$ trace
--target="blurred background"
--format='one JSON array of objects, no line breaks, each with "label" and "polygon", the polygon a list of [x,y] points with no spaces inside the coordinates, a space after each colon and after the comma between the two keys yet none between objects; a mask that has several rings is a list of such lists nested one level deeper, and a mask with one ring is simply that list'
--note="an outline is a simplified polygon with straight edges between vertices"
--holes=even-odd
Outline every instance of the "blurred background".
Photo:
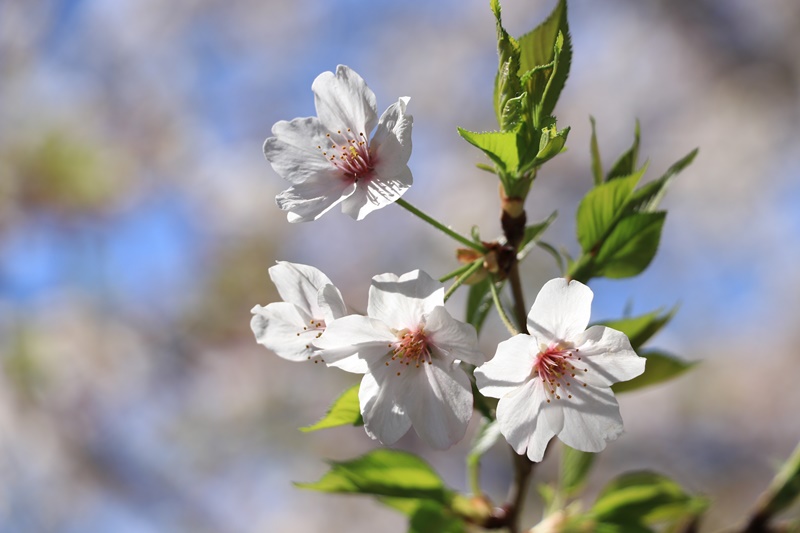
[{"label": "blurred background", "polygon": [[[277,259],[313,264],[328,274],[352,306],[364,309],[371,275],[422,268],[437,277],[456,267],[452,243],[393,205],[358,224],[335,209],[319,223],[289,226],[273,197],[287,186],[265,162],[260,148],[274,121],[315,114],[310,84],[319,73],[347,63],[363,76],[377,95],[379,113],[400,96],[412,97],[415,184],[404,198],[464,233],[477,223],[486,239],[500,233],[495,180],[473,166],[483,156],[459,139],[455,128],[494,129],[491,97],[496,61],[494,23],[486,1],[246,0],[0,0],[0,533],[404,531],[404,518],[363,498],[329,496],[296,490],[291,481],[313,481],[326,469],[323,458],[348,459],[375,446],[360,428],[344,428],[303,435],[295,428],[315,421],[334,397],[358,378],[332,369],[283,361],[256,344],[249,329],[250,308],[278,299],[266,271]],[[650,269],[635,280],[595,282],[594,320],[680,305],[676,319],[651,344],[703,364],[673,382],[621,397],[627,434],[607,448],[590,480],[589,499],[614,475],[628,469],[653,468],[714,500],[703,530],[735,524],[800,439],[800,329],[800,61],[800,3],[793,0],[570,1],[574,56],[570,80],[556,110],[561,128],[570,125],[569,151],[544,167],[528,201],[529,220],[543,219],[556,208],[561,215],[544,238],[577,254],[573,212],[589,185],[589,114],[595,116],[606,169],[631,142],[636,118],[643,124],[642,156],[651,160],[649,180],[698,145],[698,160],[676,180],[665,202],[670,211],[659,253]],[[399,447],[419,451],[457,488],[465,488],[466,441],[447,453],[427,451],[412,434]],[[554,6],[553,0],[504,0],[504,22],[514,36],[532,29]],[[489,493],[502,500],[510,473],[506,449],[498,445],[487,457],[483,473]],[[535,251],[524,268],[529,304],[543,282],[559,273],[548,255]],[[492,317],[481,341],[489,356],[505,332]],[[555,454],[536,472],[539,483],[553,480]],[[536,520],[540,503],[532,490],[529,520]],[[449,309],[463,317],[463,293]]]}]

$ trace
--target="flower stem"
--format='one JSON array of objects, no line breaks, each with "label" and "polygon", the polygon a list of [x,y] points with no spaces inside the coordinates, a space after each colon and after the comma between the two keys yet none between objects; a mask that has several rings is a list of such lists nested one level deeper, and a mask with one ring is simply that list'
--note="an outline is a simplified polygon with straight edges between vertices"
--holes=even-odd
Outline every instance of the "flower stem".
[{"label": "flower stem", "polygon": [[527,314],[525,304],[519,269],[519,262],[515,260],[509,273],[509,279],[512,291],[514,308],[514,315],[520,331],[526,331]]},{"label": "flower stem", "polygon": [[490,287],[494,303],[500,317],[509,332],[513,336],[519,334],[519,332],[510,320],[500,300],[496,285],[493,278],[490,283]]},{"label": "flower stem", "polygon": [[468,263],[463,265],[447,274],[439,278],[439,282],[443,283],[462,274],[471,268],[472,264]]},{"label": "flower stem", "polygon": [[483,266],[483,258],[481,257],[470,264],[468,269],[464,272],[457,278],[453,284],[446,292],[444,296],[445,303],[459,287],[471,276],[478,270]]},{"label": "flower stem", "polygon": [[394,202],[418,217],[464,245],[477,251],[483,254],[485,254],[487,250],[481,245],[459,234],[438,221],[429,216],[402,199],[398,199]]},{"label": "flower stem", "polygon": [[520,455],[510,448],[513,457],[514,465],[514,482],[511,487],[508,498],[509,505],[508,510],[507,526],[509,533],[519,533],[519,517],[526,494],[529,483],[529,479],[534,467],[534,463],[529,460],[526,455]]}]

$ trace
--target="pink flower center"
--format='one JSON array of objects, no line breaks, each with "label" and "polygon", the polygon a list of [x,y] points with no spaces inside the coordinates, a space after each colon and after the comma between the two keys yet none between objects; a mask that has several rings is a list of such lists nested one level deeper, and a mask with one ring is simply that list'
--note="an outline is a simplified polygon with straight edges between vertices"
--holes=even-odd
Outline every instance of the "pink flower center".
[{"label": "pink flower center", "polygon": [[[388,345],[392,350],[391,360],[386,362],[386,366],[390,366],[391,361],[396,361],[401,366],[409,366],[413,364],[417,368],[426,363],[432,364],[432,356],[429,342],[423,329],[413,330],[405,329],[398,332],[397,341]],[[401,375],[401,371],[397,371],[397,376]]]},{"label": "pink flower center", "polygon": [[[311,349],[311,342],[315,339],[319,338],[325,330],[326,326],[324,319],[311,319],[308,326],[304,326],[302,331],[296,333],[296,337],[309,336],[309,344],[304,345],[306,349]],[[320,361],[324,361],[321,357],[309,355],[307,359],[311,361],[313,357],[314,364]]]},{"label": "pink flower center", "polygon": [[317,147],[328,160],[337,168],[343,172],[346,177],[356,182],[360,179],[368,177],[374,171],[374,162],[370,153],[367,138],[364,132],[355,133],[349,127],[345,130],[338,130],[334,136],[330,133],[326,135],[332,145],[325,149],[321,146]]},{"label": "pink flower center", "polygon": [[560,400],[564,394],[569,399],[573,398],[570,388],[574,382],[586,388],[586,384],[577,377],[589,371],[585,364],[581,364],[582,358],[579,354],[579,349],[574,347],[571,342],[552,343],[548,347],[542,346],[534,364],[533,371],[542,381],[549,396],[546,403],[550,403],[552,398]]}]

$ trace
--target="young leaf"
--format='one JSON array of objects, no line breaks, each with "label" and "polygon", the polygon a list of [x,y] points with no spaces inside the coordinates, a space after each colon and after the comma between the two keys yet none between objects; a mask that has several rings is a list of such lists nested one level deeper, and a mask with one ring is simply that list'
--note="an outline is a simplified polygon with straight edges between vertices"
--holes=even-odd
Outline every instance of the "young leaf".
[{"label": "young leaf", "polygon": [[624,218],[617,223],[611,233],[603,242],[596,256],[596,275],[600,275],[610,278],[622,278],[635,276],[642,272],[651,262],[657,251],[665,218],[666,212],[661,211],[650,213],[635,213]]},{"label": "young leaf", "polygon": [[459,135],[472,145],[482,150],[488,157],[494,161],[503,172],[513,175],[516,174],[520,163],[517,145],[517,135],[513,132],[471,132],[462,128],[458,128]]},{"label": "young leaf", "polygon": [[346,391],[335,400],[323,418],[314,424],[300,428],[301,432],[308,432],[345,425],[360,426],[364,424],[360,411],[359,399],[358,398],[359,385],[355,385]]},{"label": "young leaf", "polygon": [[520,250],[524,249],[528,244],[537,240],[552,223],[557,216],[557,211],[554,211],[548,218],[541,222],[533,225],[527,226],[525,229],[523,238],[520,245]]},{"label": "young leaf", "polygon": [[575,495],[581,491],[585,485],[589,473],[596,457],[596,453],[583,452],[572,448],[563,444],[562,448],[560,479],[560,488],[564,496],[571,497]]},{"label": "young leaf", "polygon": [[617,383],[612,386],[612,390],[616,393],[627,392],[666,381],[676,377],[693,367],[697,363],[684,361],[675,357],[659,351],[647,351],[638,353],[647,360],[644,373],[637,377],[631,380]]},{"label": "young leaf", "polygon": [[508,34],[502,25],[500,4],[498,0],[491,0],[491,7],[496,19],[498,53],[499,59],[498,71],[495,78],[494,99],[494,108],[501,130],[505,131],[513,127],[514,119],[514,108],[520,104],[512,104],[508,107],[509,101],[519,97],[523,92],[519,78],[520,66],[520,54],[518,42]]},{"label": "young leaf", "polygon": [[501,435],[499,426],[496,420],[492,420],[484,419],[478,434],[476,436],[469,454],[467,457],[467,465],[474,465],[480,461],[481,456],[487,452],[497,441]]},{"label": "young leaf", "polygon": [[[527,79],[525,87],[533,104],[534,124],[537,129],[541,124],[540,120],[552,114],[569,73],[572,55],[572,48],[567,19],[567,9],[566,0],[560,0],[547,19],[533,30],[518,39],[520,74]],[[524,75],[538,67],[554,63],[551,68],[540,70],[528,76]]]},{"label": "young leaf", "polygon": [[357,493],[400,498],[412,498],[432,500],[446,505],[452,498],[453,492],[446,487],[441,479],[426,462],[415,455],[409,453],[386,449],[377,449],[353,460],[330,463],[331,468],[319,481],[312,483],[295,483],[298,487],[317,491],[337,493]]},{"label": "young leaf", "polygon": [[634,317],[602,322],[601,324],[624,333],[629,339],[634,350],[637,350],[646,342],[666,325],[673,317],[677,310],[677,306],[668,312],[663,314],[658,310],[642,315]]},{"label": "young leaf", "polygon": [[671,183],[672,179],[685,168],[692,163],[698,152],[697,148],[671,166],[664,175],[657,179],[644,185],[632,195],[630,204],[631,210],[642,212],[652,212],[657,208],[666,191],[667,186]]},{"label": "young leaf", "polygon": [[551,127],[546,127],[542,129],[540,140],[539,149],[533,158],[529,161],[525,158],[526,162],[522,166],[519,172],[524,172],[533,168],[540,166],[562,152],[564,148],[570,129],[569,127],[559,131],[554,125]]},{"label": "young leaf", "polygon": [[637,119],[635,129],[635,136],[633,144],[626,152],[622,154],[612,167],[607,176],[607,182],[617,178],[629,175],[636,169],[639,151],[640,141],[640,125]]},{"label": "young leaf", "polygon": [[590,143],[591,161],[592,171],[595,185],[597,186],[603,182],[603,176],[602,163],[597,139],[596,132],[596,125],[594,117],[590,116],[590,120],[592,129],[592,134]]},{"label": "young leaf", "polygon": [[610,231],[616,223],[625,213],[625,209],[636,186],[647,169],[646,164],[636,172],[628,176],[598,186],[589,191],[580,203],[576,215],[578,239],[585,254],[590,252]]},{"label": "young leaf", "polygon": [[687,516],[695,515],[703,511],[707,505],[706,500],[686,494],[678,484],[668,478],[652,472],[643,471],[625,474],[614,480],[603,489],[590,513],[601,523],[629,526],[643,526],[660,522],[680,520]]},{"label": "young leaf", "polygon": [[[751,520],[751,524],[761,518],[765,526],[767,520],[790,506],[800,495],[800,444],[792,454],[792,455],[782,467],[771,483],[767,491],[760,501],[758,514]],[[756,531],[752,529],[747,531]]]}]

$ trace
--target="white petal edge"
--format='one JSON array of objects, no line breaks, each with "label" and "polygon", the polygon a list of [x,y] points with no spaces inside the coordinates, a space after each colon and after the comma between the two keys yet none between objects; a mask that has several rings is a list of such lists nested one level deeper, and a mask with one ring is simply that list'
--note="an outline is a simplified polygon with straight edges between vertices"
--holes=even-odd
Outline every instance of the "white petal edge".
[{"label": "white petal edge", "polygon": [[495,398],[501,398],[521,386],[530,379],[538,349],[535,338],[525,334],[518,334],[510,339],[499,343],[495,354],[492,359],[475,370],[475,375],[477,387],[483,395]]},{"label": "white petal edge", "polygon": [[591,289],[585,285],[575,280],[568,282],[563,278],[556,278],[547,282],[539,292],[527,318],[527,324],[529,332],[543,342],[570,341],[584,331],[589,323],[593,296]]},{"label": "white petal edge", "polygon": [[614,440],[623,433],[623,424],[618,404],[611,390],[607,388],[590,386],[579,388],[573,392],[573,398],[559,404],[563,407],[564,419],[563,428],[558,433],[558,438],[567,445],[577,450],[588,452],[598,452],[604,450],[608,441]]},{"label": "white petal edge", "polygon": [[[499,400],[496,413],[501,432],[512,447],[519,454],[525,453],[531,461],[540,462],[543,458],[548,443],[561,428],[552,426],[552,420],[557,423],[561,420],[561,416],[556,406],[546,403],[546,394],[540,380],[532,379]],[[549,415],[545,414],[546,409],[552,411]]]},{"label": "white petal edge", "polygon": [[336,178],[319,181],[310,181],[293,186],[276,196],[276,203],[280,209],[287,211],[287,218],[290,223],[307,222],[316,220],[347,198],[355,189],[355,184]]},{"label": "white petal edge", "polygon": [[415,270],[399,276],[390,273],[374,276],[369,290],[368,315],[382,321],[393,329],[414,328],[420,326],[423,315],[430,313],[434,308],[444,304],[444,286],[422,270]]},{"label": "white petal edge", "polygon": [[312,84],[312,89],[314,93],[317,115],[322,125],[332,132],[349,128],[356,132],[363,132],[367,137],[376,125],[377,117],[377,107],[375,95],[360,75],[345,65],[338,65],[335,73],[328,71],[319,75]]},{"label": "white petal edge", "polygon": [[581,376],[583,381],[591,385],[606,387],[618,382],[629,380],[642,374],[645,369],[646,359],[637,355],[633,349],[627,336],[622,332],[603,326],[592,326],[575,339],[575,345],[579,349],[582,361],[589,370]]},{"label": "white petal edge", "polygon": [[473,411],[473,401],[470,382],[465,372],[455,365],[435,361],[433,365],[424,364],[418,369],[409,367],[405,372],[411,374],[406,384],[404,404],[408,406],[408,414],[416,432],[422,440],[435,449],[445,450],[463,438]]},{"label": "white petal edge", "polygon": [[389,178],[385,178],[383,174],[379,174],[379,168],[369,177],[358,181],[353,194],[347,197],[342,203],[342,211],[352,218],[358,221],[362,220],[370,213],[394,202],[404,194],[412,184],[413,178],[410,170],[406,165],[399,168],[388,168],[384,170],[394,173]]},{"label": "white petal edge", "polygon": [[327,325],[325,332],[320,338],[314,340],[313,345],[319,349],[319,354],[327,364],[349,372],[362,373],[367,371],[367,367],[362,363],[357,363],[352,359],[345,361],[345,359],[354,356],[368,364],[383,358],[388,354],[391,349],[388,345],[395,340],[395,336],[386,325],[377,320],[358,315],[350,315],[338,319]]},{"label": "white petal edge", "polygon": [[388,376],[379,375],[382,381],[381,385],[373,374],[364,374],[359,390],[359,400],[361,412],[365,425],[365,429],[368,435],[386,445],[394,444],[411,428],[411,421],[404,408],[397,404],[396,397],[402,388],[404,380],[396,379],[384,379]]},{"label": "white petal edge", "polygon": [[311,346],[311,341],[316,334],[310,332],[303,334],[303,329],[310,317],[304,313],[295,305],[285,302],[274,302],[264,307],[257,305],[252,310],[251,328],[255,336],[257,343],[262,345],[284,359],[296,362],[318,359]]},{"label": "white petal edge", "polygon": [[437,306],[427,316],[425,323],[426,336],[433,347],[448,363],[453,363],[457,359],[478,366],[484,363],[485,356],[479,347],[477,333],[472,325],[454,319],[443,306]]},{"label": "white petal edge", "polygon": [[284,179],[293,184],[298,184],[310,181],[328,179],[341,173],[338,169],[329,162],[318,147],[327,144],[326,131],[316,117],[295,118],[291,121],[279,121],[272,128],[273,137],[267,138],[264,143],[263,149],[265,157],[270,163],[274,171]]},{"label": "white petal edge", "polygon": [[370,150],[380,167],[391,168],[397,168],[406,165],[412,152],[412,135],[413,117],[407,113],[407,108],[410,98],[406,97],[401,97],[384,112],[380,119],[375,133],[370,143]]},{"label": "white petal edge", "polygon": [[318,302],[320,290],[327,285],[331,285],[331,280],[318,269],[312,266],[284,261],[278,261],[276,265],[269,268],[269,275],[283,301],[296,305],[312,318],[320,319],[324,318]]}]

